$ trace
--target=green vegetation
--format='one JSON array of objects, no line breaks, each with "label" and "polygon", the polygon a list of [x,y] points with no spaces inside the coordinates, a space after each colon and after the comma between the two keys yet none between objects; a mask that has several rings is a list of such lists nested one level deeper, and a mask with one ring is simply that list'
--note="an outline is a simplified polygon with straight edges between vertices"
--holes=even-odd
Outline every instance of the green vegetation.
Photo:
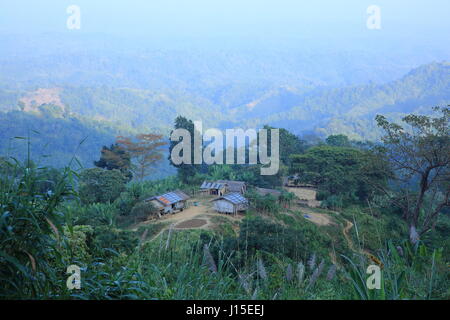
[{"label": "green vegetation", "polygon": [[85,203],[101,203],[112,202],[119,197],[120,193],[125,190],[125,184],[127,180],[119,170],[104,170],[99,168],[85,169],[80,175],[80,184],[79,189],[80,199]]},{"label": "green vegetation", "polygon": [[[277,197],[273,195],[260,196],[252,187],[281,188],[281,176],[261,177],[257,166],[217,165],[208,167],[180,168],[178,176],[152,181],[129,181],[118,164],[103,156],[99,168],[73,170],[75,159],[66,167],[60,170],[34,165],[30,152],[23,163],[9,156],[0,159],[0,297],[23,299],[448,299],[449,227],[448,206],[444,205],[432,219],[433,228],[411,241],[408,215],[395,206],[375,186],[389,188],[397,172],[390,167],[392,160],[383,156],[393,146],[383,143],[384,154],[377,153],[367,145],[357,144],[345,137],[332,137],[319,144],[303,143],[287,131],[281,137],[283,148],[299,153],[284,159],[285,171],[296,174],[301,183],[316,183],[323,208],[300,207],[294,194],[284,191]],[[203,229],[176,229],[169,221],[159,220],[152,205],[143,200],[167,191],[178,189],[192,195],[203,180],[234,179],[249,182],[250,208],[242,219],[218,215],[210,219],[214,227]],[[81,290],[69,290],[66,285],[67,269],[71,264],[81,267]],[[373,290],[366,284],[368,265],[381,267],[381,288]],[[447,148],[449,140],[427,134],[428,147],[440,142],[440,149]],[[443,198],[425,197],[427,204],[437,209]],[[435,123],[448,128],[448,122],[428,118],[420,118],[423,123]],[[439,192],[447,192],[448,183],[434,184]],[[408,191],[414,190],[418,180],[410,176]],[[25,142],[29,150],[33,149],[29,138]],[[314,222],[317,217],[323,218],[326,222]],[[448,163],[439,173],[448,171]],[[397,142],[405,142],[403,135]]]},{"label": "green vegetation", "polygon": [[291,174],[299,175],[298,182],[314,185],[318,187],[319,193],[318,200],[324,200],[324,205],[333,208],[341,208],[351,203],[365,201],[369,196],[373,196],[377,189],[367,182],[372,180],[374,184],[384,185],[387,180],[387,175],[372,165],[376,162],[371,152],[349,147],[343,147],[322,145],[310,148],[306,153],[299,155],[291,155],[292,165],[290,169]]}]

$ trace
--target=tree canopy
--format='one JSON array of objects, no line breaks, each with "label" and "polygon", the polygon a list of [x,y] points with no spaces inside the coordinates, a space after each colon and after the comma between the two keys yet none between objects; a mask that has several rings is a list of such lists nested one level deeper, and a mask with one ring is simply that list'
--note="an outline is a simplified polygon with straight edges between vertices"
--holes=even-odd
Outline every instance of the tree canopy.
[{"label": "tree canopy", "polygon": [[395,174],[394,178],[398,185],[393,189],[380,188],[391,198],[393,202],[403,210],[403,217],[407,222],[410,229],[410,238],[412,242],[416,242],[422,234],[431,229],[443,208],[450,206],[450,128],[449,124],[450,118],[450,107],[438,107],[433,109],[437,115],[433,116],[417,115],[412,114],[402,118],[404,125],[390,122],[383,116],[379,115],[376,118],[378,125],[384,130],[385,134],[382,140],[384,144],[380,150],[382,154],[388,161]]}]

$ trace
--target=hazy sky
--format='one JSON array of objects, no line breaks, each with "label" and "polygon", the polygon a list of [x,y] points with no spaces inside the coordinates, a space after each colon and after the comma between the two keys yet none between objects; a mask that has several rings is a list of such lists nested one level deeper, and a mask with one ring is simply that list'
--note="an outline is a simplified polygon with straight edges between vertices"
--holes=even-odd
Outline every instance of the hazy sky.
[{"label": "hazy sky", "polygon": [[[387,36],[406,35],[412,38],[419,37],[447,40],[450,33],[450,0],[310,0],[306,1],[298,0],[69,0],[17,0],[11,1],[1,0],[0,9],[0,33],[12,33],[31,34],[49,32],[107,33],[127,36],[131,35],[168,36],[195,36],[206,37],[226,35],[235,37],[244,36],[309,36],[324,35],[340,37],[352,37],[377,32]],[[78,5],[81,10],[81,31],[68,31],[66,27],[67,14],[66,10],[69,5]],[[366,26],[367,15],[366,10],[371,5],[378,5],[381,9],[381,30],[368,30]]]}]

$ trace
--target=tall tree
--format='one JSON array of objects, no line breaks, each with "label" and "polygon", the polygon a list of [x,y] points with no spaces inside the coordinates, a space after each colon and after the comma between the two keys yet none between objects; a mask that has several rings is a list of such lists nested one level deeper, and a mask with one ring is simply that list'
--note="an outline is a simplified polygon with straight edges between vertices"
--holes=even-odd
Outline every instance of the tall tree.
[{"label": "tall tree", "polygon": [[134,139],[129,137],[118,137],[117,144],[127,152],[129,153],[134,162],[131,166],[134,176],[141,180],[150,174],[153,168],[162,158],[162,148],[168,143],[163,140],[163,135],[153,134],[139,134]]},{"label": "tall tree", "polygon": [[[279,128],[279,147],[280,159],[281,163],[287,166],[291,164],[290,156],[293,154],[301,154],[305,152],[307,148],[307,143],[294,134],[287,130],[283,128]],[[263,129],[270,130],[275,128],[268,125],[264,125]],[[268,138],[268,148],[270,151],[271,136],[269,133]]]},{"label": "tall tree", "polygon": [[446,207],[450,206],[449,198],[450,194],[450,130],[449,126],[450,114],[450,107],[434,108],[436,116],[414,115],[409,115],[403,118],[406,128],[398,124],[390,122],[383,116],[379,115],[376,118],[378,124],[385,132],[383,139],[384,144],[383,153],[389,161],[395,174],[395,180],[399,182],[396,189],[398,193],[393,195],[390,190],[385,190],[396,205],[402,209],[404,218],[407,222],[410,232],[410,239],[414,244],[426,232],[432,228],[440,212]]},{"label": "tall tree", "polygon": [[194,137],[195,129],[193,121],[186,118],[182,116],[178,116],[175,121],[174,129],[183,129],[187,130],[190,134],[191,142],[191,164],[181,163],[183,164],[175,165],[173,162],[171,156],[173,148],[180,142],[176,141],[171,141],[169,147],[169,160],[172,165],[177,168],[180,179],[184,182],[188,182],[191,177],[194,177],[197,172],[201,170],[201,165],[194,165]]},{"label": "tall tree", "polygon": [[332,196],[338,196],[349,201],[364,201],[372,195],[377,189],[367,183],[367,181],[373,181],[382,186],[386,186],[386,179],[385,170],[378,169],[379,165],[371,152],[360,150],[354,148],[323,145],[310,148],[305,154],[297,155],[292,155],[292,164],[290,168],[290,173],[298,175],[300,183],[306,183],[316,185],[325,198]]},{"label": "tall tree", "polygon": [[100,159],[98,161],[94,161],[94,165],[97,167],[109,170],[113,170],[115,169],[120,170],[125,177],[130,181],[133,176],[131,170],[131,154],[118,144],[114,143],[108,148],[107,146],[103,146]]}]

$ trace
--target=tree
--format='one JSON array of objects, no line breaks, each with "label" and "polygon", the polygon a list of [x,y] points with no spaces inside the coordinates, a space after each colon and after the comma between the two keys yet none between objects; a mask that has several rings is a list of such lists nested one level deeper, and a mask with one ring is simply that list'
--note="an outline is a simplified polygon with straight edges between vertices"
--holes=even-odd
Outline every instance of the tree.
[{"label": "tree", "polygon": [[162,158],[162,147],[168,143],[162,140],[164,136],[156,134],[139,134],[134,139],[127,137],[118,137],[117,144],[127,152],[135,162],[131,164],[131,169],[136,177],[140,180],[142,180],[151,173],[153,168]]},{"label": "tree", "polygon": [[326,139],[326,143],[331,146],[345,147],[349,147],[350,146],[350,142],[347,136],[342,134],[338,134],[340,135],[331,135]]},{"label": "tree", "polygon": [[378,168],[379,165],[371,152],[360,150],[353,148],[322,145],[311,148],[303,155],[293,155],[290,169],[290,173],[298,175],[300,183],[306,183],[318,186],[319,192],[325,198],[332,196],[338,196],[342,197],[346,200],[358,200],[362,201],[368,198],[376,189],[366,182],[369,181],[375,181],[380,185],[385,185],[386,181],[385,171]]},{"label": "tree", "polygon": [[379,150],[388,159],[395,174],[395,180],[398,184],[396,194],[393,195],[391,190],[382,189],[403,212],[403,217],[408,224],[411,242],[415,243],[421,236],[432,228],[437,219],[439,213],[446,207],[450,206],[449,198],[450,190],[450,131],[449,127],[450,107],[437,108],[433,109],[440,116],[408,115],[401,120],[408,126],[405,128],[398,124],[389,122],[384,116],[377,115],[376,120],[379,126],[385,131],[385,135],[382,139],[385,147]]},{"label": "tree", "polygon": [[[307,148],[307,143],[303,140],[289,131],[283,128],[279,128],[279,145],[280,159],[281,163],[288,166],[291,162],[290,155],[295,154],[299,154],[304,153]],[[271,137],[272,136],[268,135],[268,150],[270,150]],[[263,128],[267,130],[274,129],[276,128],[266,125]]]},{"label": "tree", "polygon": [[83,171],[80,175],[79,195],[83,203],[103,203],[112,202],[119,197],[120,193],[124,191],[127,180],[120,171],[115,169],[111,170],[106,170],[99,168],[91,168]]},{"label": "tree", "polygon": [[103,146],[100,159],[98,161],[94,161],[94,165],[97,167],[109,170],[113,170],[115,169],[120,170],[130,182],[133,176],[131,169],[131,154],[118,144],[114,143],[108,148],[107,146]]},{"label": "tree", "polygon": [[292,202],[295,198],[295,194],[287,191],[283,190],[280,195],[278,201],[279,199],[280,204],[284,204],[285,207],[289,207],[290,208]]},{"label": "tree", "polygon": [[[175,165],[172,160],[171,156],[173,148],[180,142],[176,141],[171,141],[169,147],[169,156],[168,158],[172,166],[176,167],[181,181],[185,183],[189,182],[190,178],[195,176],[197,172],[199,172],[201,168],[201,165],[194,165],[194,137],[195,129],[193,121],[186,118],[182,116],[178,116],[175,120],[175,124],[174,129],[183,129],[187,130],[190,134],[191,140],[191,164],[187,164],[183,163],[178,165]],[[173,130],[170,134],[172,135]]]}]

